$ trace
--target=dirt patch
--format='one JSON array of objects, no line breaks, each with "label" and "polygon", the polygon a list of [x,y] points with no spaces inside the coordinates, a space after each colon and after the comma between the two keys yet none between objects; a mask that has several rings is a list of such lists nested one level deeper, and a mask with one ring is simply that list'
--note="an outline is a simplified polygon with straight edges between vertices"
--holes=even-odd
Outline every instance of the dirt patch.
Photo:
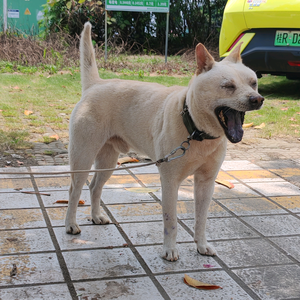
[{"label": "dirt patch", "polygon": [[0,168],[20,167],[36,166],[39,164],[38,163],[31,155],[25,154],[8,154],[2,153],[0,156]]}]

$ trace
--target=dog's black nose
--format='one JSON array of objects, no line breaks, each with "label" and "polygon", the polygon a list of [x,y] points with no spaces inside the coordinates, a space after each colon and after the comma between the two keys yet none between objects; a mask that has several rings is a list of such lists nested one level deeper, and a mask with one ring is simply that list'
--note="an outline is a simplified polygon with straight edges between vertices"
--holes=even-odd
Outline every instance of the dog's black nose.
[{"label": "dog's black nose", "polygon": [[260,106],[262,105],[264,101],[264,97],[263,97],[260,95],[256,96],[250,96],[249,101],[252,106],[256,108],[262,107]]}]

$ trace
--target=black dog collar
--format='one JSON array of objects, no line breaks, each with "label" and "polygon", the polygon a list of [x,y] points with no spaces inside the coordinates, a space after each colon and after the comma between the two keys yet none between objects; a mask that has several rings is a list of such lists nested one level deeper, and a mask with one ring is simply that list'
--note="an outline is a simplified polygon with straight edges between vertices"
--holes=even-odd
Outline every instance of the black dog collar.
[{"label": "black dog collar", "polygon": [[205,139],[215,139],[218,137],[214,137],[208,134],[203,131],[198,130],[195,125],[189,113],[187,104],[186,103],[186,98],[184,101],[183,109],[181,113],[183,120],[184,123],[190,136],[189,135],[188,139],[193,140],[202,141]]}]

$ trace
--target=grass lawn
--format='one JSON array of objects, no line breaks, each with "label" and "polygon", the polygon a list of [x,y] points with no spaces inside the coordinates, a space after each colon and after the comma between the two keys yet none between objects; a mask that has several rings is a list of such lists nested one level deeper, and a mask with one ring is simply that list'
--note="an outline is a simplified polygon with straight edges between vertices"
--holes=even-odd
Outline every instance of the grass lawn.
[{"label": "grass lawn", "polygon": [[[0,121],[2,133],[19,132],[24,136],[24,132],[28,132],[31,139],[36,134],[42,135],[47,132],[47,128],[49,127],[59,134],[61,139],[67,138],[68,121],[73,108],[80,99],[81,95],[80,75],[78,71],[74,70],[71,72],[61,72],[51,75],[47,73],[21,74],[16,74],[4,73],[0,74],[0,86],[1,90],[0,107]],[[259,80],[259,88],[260,92],[266,99],[264,106],[261,110],[247,113],[245,123],[254,123],[254,125],[259,125],[265,122],[265,127],[261,129],[257,129],[260,136],[265,138],[278,137],[300,137],[300,81],[288,81],[283,77],[266,76]],[[173,85],[181,85],[186,86],[190,80],[190,76],[150,76],[142,74],[132,74],[125,71],[117,74],[112,72],[100,71],[100,76],[105,79],[112,78],[157,82],[168,86]]]}]

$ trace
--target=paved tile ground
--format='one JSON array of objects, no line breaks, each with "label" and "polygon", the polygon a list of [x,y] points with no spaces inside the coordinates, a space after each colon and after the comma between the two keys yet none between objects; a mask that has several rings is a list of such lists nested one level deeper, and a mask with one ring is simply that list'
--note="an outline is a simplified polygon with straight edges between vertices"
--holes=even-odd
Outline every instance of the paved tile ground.
[{"label": "paved tile ground", "polygon": [[[193,239],[193,177],[186,179],[179,190],[178,213],[178,244],[180,259],[176,262],[169,262],[161,259],[162,239],[161,193],[159,176],[156,166],[115,172],[104,188],[101,206],[111,221],[110,225],[96,226],[91,222],[88,183],[83,189],[81,197],[87,203],[79,207],[77,217],[82,230],[82,234],[74,236],[66,234],[64,228],[66,204],[56,204],[55,200],[68,200],[69,176],[40,176],[0,175],[0,300],[23,299],[76,299],[80,300],[113,299],[154,299],[237,299],[272,299],[293,300],[300,299],[300,188],[290,183],[300,179],[300,161],[281,160],[252,162],[247,160],[224,161],[219,177],[234,183],[234,188],[230,190],[223,186],[216,185],[213,201],[210,207],[207,229],[208,240],[217,248],[218,256],[210,257],[198,255]],[[184,273],[204,282],[220,285],[223,289],[207,291],[194,289],[184,284],[183,279]],[[32,166],[31,171],[65,171],[68,166]],[[155,187],[152,193],[135,193],[133,187]],[[16,276],[10,276],[14,263],[17,268]],[[23,194],[31,190],[41,194]]]}]

